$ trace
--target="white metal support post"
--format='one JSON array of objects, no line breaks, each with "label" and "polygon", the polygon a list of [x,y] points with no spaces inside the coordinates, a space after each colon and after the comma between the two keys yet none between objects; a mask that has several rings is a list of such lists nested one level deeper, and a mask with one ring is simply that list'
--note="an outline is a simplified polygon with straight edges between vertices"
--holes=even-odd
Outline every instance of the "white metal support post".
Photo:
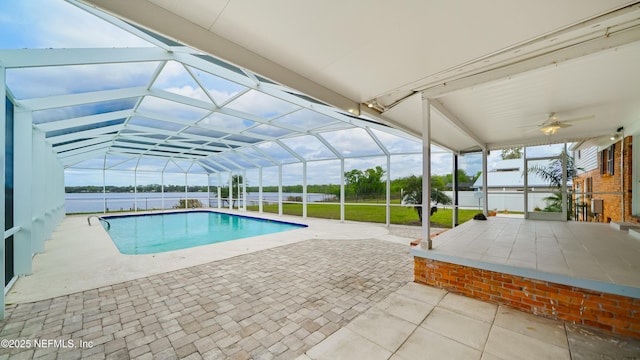
[{"label": "white metal support post", "polygon": [[307,162],[305,161],[302,163],[303,167],[303,182],[302,201],[303,205],[302,216],[303,218],[307,218]]},{"label": "white metal support post", "polygon": [[453,161],[452,182],[452,194],[453,200],[452,223],[452,227],[457,227],[459,224],[458,212],[459,208],[459,196],[458,192],[459,188],[458,183],[459,180],[458,175],[458,166],[459,154],[455,152],[452,157]]},{"label": "white metal support post", "polygon": [[162,210],[166,209],[165,208],[164,187],[164,168],[163,171],[161,173],[161,202]]},{"label": "white metal support post", "polygon": [[[4,183],[5,179],[5,168],[6,146],[5,142],[6,122],[6,98],[5,75],[5,68],[0,65],[0,155],[0,178]],[[0,243],[0,277],[4,285],[5,273],[5,243],[4,239],[5,229],[5,218],[4,213],[0,216],[0,230],[3,234],[2,240]],[[4,320],[5,316],[5,300],[4,291],[0,291],[0,320]],[[5,209],[5,190],[0,191],[0,208]]]},{"label": "white metal support post", "polygon": [[231,172],[229,172],[228,187],[229,185],[228,203],[228,207],[231,211],[233,208],[233,182],[232,184],[233,173]]},{"label": "white metal support post", "polygon": [[259,213],[263,213],[263,168],[261,167],[257,170],[259,170],[259,192],[258,196],[259,208]]},{"label": "white metal support post", "polygon": [[[134,208],[134,212],[136,212],[138,211],[137,200],[137,171],[138,170],[134,169]],[[137,166],[136,167],[137,169]]]},{"label": "white metal support post", "polygon": [[220,209],[222,208],[222,204],[221,191],[222,180],[221,173],[218,173],[217,190],[217,208]]},{"label": "white metal support post", "polygon": [[188,174],[189,173],[185,172],[185,207],[183,208],[188,209]]},{"label": "white metal support post", "polygon": [[[33,221],[32,228],[32,233],[34,244],[34,252],[44,252],[45,248],[44,243],[47,236],[45,226],[45,204],[43,200],[46,196],[45,181],[37,181],[32,184],[32,217]],[[46,178],[44,171],[46,162],[44,154],[46,150],[45,141],[45,133],[41,131],[33,131],[32,147],[34,156],[32,158],[32,174],[34,179],[42,179]]]},{"label": "white metal support post", "polygon": [[524,213],[524,218],[527,219],[529,218],[528,193],[528,178],[529,170],[528,172],[527,150],[527,146],[523,147],[523,160],[524,158],[523,172],[524,176],[523,177],[523,185],[524,189],[523,193],[524,199],[523,197]]},{"label": "white metal support post", "polygon": [[[32,241],[32,188],[31,184],[32,180],[32,119],[30,111],[14,111],[14,179],[19,180],[14,182],[14,227],[20,227],[20,230],[14,234],[14,273],[16,276],[23,275],[30,275],[32,272],[32,256],[34,252]],[[42,177],[38,181],[45,181],[46,178]]]},{"label": "white metal support post", "polygon": [[483,212],[485,216],[488,216],[488,183],[487,185],[488,179],[488,151],[486,147],[482,151],[482,166],[483,188],[483,202],[484,200]]},{"label": "white metal support post", "polygon": [[278,213],[281,217],[283,214],[283,205],[282,184],[282,164],[279,164],[278,167]]},{"label": "white metal support post", "polygon": [[345,169],[344,158],[340,158],[341,164],[340,185],[340,221],[343,222],[345,221]]},{"label": "white metal support post", "polygon": [[423,190],[422,195],[422,240],[420,243],[422,249],[431,250],[432,248],[432,241],[430,237],[430,207],[431,181],[431,168],[430,164],[431,160],[430,145],[431,118],[430,109],[430,100],[422,96],[422,145],[423,149],[422,154],[422,161],[423,165],[422,174],[422,186]]},{"label": "white metal support post", "polygon": [[207,174],[207,206],[205,207],[209,208],[211,207],[210,194],[210,174]]},{"label": "white metal support post", "polygon": [[[568,209],[567,204],[567,155],[568,157],[567,149],[567,145],[565,141],[564,146],[564,150],[561,156],[562,172],[562,184],[561,188],[562,196],[561,194],[562,204],[561,210],[562,212],[562,221],[566,221],[568,217],[567,214]],[[624,149],[621,147],[621,154]],[[625,143],[623,138],[622,145]],[[622,210],[624,211],[624,206],[622,206]],[[621,170],[622,173],[622,167]]]},{"label": "white metal support post", "polygon": [[242,195],[243,207],[242,205],[243,211],[245,211],[246,213],[247,207],[246,209],[247,203],[246,199],[247,195],[246,182],[247,182],[246,177],[246,169],[243,170],[242,187]]},{"label": "white metal support post", "polygon": [[[44,221],[45,229],[46,239],[50,239],[54,229],[53,212],[53,202],[54,204],[53,195],[55,192],[53,187],[54,181],[45,181],[45,194],[44,198],[45,210],[45,223]],[[54,158],[51,148],[45,145],[43,154],[45,154],[45,167],[46,171],[45,174],[52,178],[56,172]],[[44,175],[42,178],[45,179]]]},{"label": "white metal support post", "polygon": [[[108,204],[107,206],[106,191],[106,171],[104,161],[103,164],[102,175],[103,185],[103,192],[102,190],[103,196],[103,213],[107,214]],[[106,161],[106,157],[105,155],[105,159]]]},{"label": "white metal support post", "polygon": [[387,162],[386,166],[387,170],[386,185],[386,226],[389,227],[390,225],[390,216],[391,208],[390,204],[391,200],[391,170],[390,166],[391,166],[390,154],[386,155]]}]

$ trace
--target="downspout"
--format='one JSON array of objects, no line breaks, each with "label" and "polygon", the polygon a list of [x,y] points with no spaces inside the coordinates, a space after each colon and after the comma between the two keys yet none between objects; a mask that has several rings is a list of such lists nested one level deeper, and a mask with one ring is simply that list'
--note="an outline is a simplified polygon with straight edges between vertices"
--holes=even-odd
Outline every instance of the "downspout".
[{"label": "downspout", "polygon": [[622,192],[621,199],[621,222],[625,222],[625,196],[626,194],[624,190],[625,189],[624,184],[624,175],[625,171],[624,164],[624,158],[625,142],[624,131],[622,128],[620,132],[621,134],[621,147],[620,151],[621,155],[620,160],[620,164],[621,194]]}]

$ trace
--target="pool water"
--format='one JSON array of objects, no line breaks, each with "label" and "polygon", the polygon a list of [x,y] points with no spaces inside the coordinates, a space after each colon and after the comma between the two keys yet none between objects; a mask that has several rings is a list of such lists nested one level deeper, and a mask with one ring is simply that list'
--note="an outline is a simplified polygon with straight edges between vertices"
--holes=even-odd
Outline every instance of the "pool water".
[{"label": "pool water", "polygon": [[127,255],[142,254],[151,254],[240,239],[243,238],[274,233],[307,227],[304,225],[296,224],[207,211],[193,211],[189,212],[181,212],[146,215],[135,215],[103,217],[108,221],[109,226],[103,221],[103,225],[120,252]]}]

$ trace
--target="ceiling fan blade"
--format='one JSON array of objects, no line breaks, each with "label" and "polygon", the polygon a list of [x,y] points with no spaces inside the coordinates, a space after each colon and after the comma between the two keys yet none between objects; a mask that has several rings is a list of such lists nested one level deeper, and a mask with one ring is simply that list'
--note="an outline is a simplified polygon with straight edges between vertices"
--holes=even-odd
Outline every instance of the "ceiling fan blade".
[{"label": "ceiling fan blade", "polygon": [[592,115],[589,116],[579,117],[564,120],[560,120],[560,122],[566,123],[570,122],[574,122],[586,120],[594,118],[594,116]]}]

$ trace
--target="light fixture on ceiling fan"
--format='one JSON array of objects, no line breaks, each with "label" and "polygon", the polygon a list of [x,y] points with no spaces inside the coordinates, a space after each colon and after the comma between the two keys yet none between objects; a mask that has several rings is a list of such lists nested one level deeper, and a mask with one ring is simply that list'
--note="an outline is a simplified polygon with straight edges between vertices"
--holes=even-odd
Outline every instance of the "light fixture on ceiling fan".
[{"label": "light fixture on ceiling fan", "polygon": [[539,130],[543,132],[544,134],[549,136],[557,133],[559,129],[563,128],[567,128],[572,125],[567,123],[572,122],[586,120],[594,117],[593,116],[589,116],[576,118],[560,121],[554,112],[550,113],[548,118],[545,122],[540,125]]}]

